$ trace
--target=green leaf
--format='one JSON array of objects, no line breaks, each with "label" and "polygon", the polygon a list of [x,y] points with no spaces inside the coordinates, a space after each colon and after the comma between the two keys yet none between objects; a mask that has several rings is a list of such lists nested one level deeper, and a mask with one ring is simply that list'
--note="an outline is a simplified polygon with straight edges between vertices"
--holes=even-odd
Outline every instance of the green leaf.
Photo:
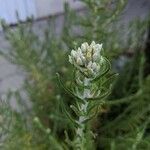
[{"label": "green leaf", "polygon": [[79,97],[76,95],[71,91],[67,88],[66,88],[60,78],[60,76],[57,72],[56,74],[58,78],[58,80],[61,86],[69,95],[78,100],[81,100],[79,101],[83,103],[83,100]]},{"label": "green leaf", "polygon": [[61,104],[63,111],[69,120],[76,126],[78,126],[78,125],[75,121],[75,120],[66,109],[64,103],[63,105],[63,101]]},{"label": "green leaf", "polygon": [[100,73],[97,77],[92,80],[92,82],[96,82],[97,81],[101,78],[108,73],[111,68],[111,65],[108,59],[104,57],[103,58],[105,62],[103,62],[105,66],[102,67],[105,67],[102,73]]},{"label": "green leaf", "polygon": [[103,104],[104,102],[105,101],[100,101],[98,104],[97,102],[90,106],[87,111],[88,113],[89,114],[95,107],[99,105],[99,106]]},{"label": "green leaf", "polygon": [[108,77],[107,78],[102,84],[101,86],[103,86],[109,82],[112,81],[112,83],[119,74],[118,73],[114,73],[112,74]]},{"label": "green leaf", "polygon": [[65,141],[69,146],[73,146],[73,142],[69,139],[69,136],[66,130],[64,131],[65,135]]},{"label": "green leaf", "polygon": [[70,106],[72,110],[76,113],[77,116],[80,116],[81,114],[79,110],[73,105]]},{"label": "green leaf", "polygon": [[110,85],[110,89],[106,92],[100,96],[98,97],[93,98],[95,97],[92,98],[86,98],[86,100],[91,101],[95,101],[99,100],[97,101],[101,100],[100,101],[104,98],[108,96],[111,92],[111,87]]},{"label": "green leaf", "polygon": [[83,123],[86,123],[94,118],[95,118],[95,117],[98,113],[98,108],[97,106],[95,113],[83,121]]}]

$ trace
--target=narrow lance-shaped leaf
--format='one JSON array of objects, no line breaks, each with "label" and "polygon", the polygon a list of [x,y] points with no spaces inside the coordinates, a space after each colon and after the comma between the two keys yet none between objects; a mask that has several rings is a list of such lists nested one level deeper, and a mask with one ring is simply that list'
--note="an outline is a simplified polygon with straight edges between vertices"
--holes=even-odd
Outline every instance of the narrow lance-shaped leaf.
[{"label": "narrow lance-shaped leaf", "polygon": [[117,73],[113,73],[115,74],[112,74],[100,85],[103,86],[112,80],[113,82],[114,80],[112,79],[114,79],[120,74]]},{"label": "narrow lance-shaped leaf", "polygon": [[66,88],[60,78],[60,76],[57,72],[56,76],[57,74],[58,80],[63,89],[71,96],[81,101],[83,100],[81,99],[76,95],[73,93],[67,88]]},{"label": "narrow lance-shaped leaf", "polygon": [[97,106],[99,105],[100,107],[103,103],[104,105],[104,101],[93,101],[96,102],[92,105],[91,103],[91,105],[88,109],[88,111],[87,109],[88,114]]},{"label": "narrow lance-shaped leaf", "polygon": [[108,73],[111,67],[111,65],[109,61],[104,57],[103,58],[106,63],[103,62],[105,66],[103,67],[105,67],[103,72],[98,75],[97,77],[92,80],[92,82],[95,82],[101,78]]},{"label": "narrow lance-shaped leaf", "polygon": [[96,117],[96,116],[98,113],[98,108],[97,106],[95,113],[87,118],[88,119],[86,119],[82,122],[85,123],[91,120]]},{"label": "narrow lance-shaped leaf", "polygon": [[75,120],[66,109],[62,101],[61,105],[64,112],[67,117],[73,124],[77,126],[77,123],[73,120]]},{"label": "narrow lance-shaped leaf", "polygon": [[101,100],[106,97],[111,93],[111,87],[110,85],[110,89],[106,92],[100,96],[98,97],[86,98],[86,100],[90,101],[93,100],[91,101]]},{"label": "narrow lance-shaped leaf", "polygon": [[75,112],[77,116],[80,116],[81,114],[79,110],[73,105],[69,106],[71,107],[74,112]]}]

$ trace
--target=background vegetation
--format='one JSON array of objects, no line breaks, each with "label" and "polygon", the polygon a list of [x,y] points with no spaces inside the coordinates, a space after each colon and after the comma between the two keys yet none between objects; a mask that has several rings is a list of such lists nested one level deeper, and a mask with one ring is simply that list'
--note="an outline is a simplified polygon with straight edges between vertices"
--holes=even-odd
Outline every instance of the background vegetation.
[{"label": "background vegetation", "polygon": [[[94,40],[97,42],[102,42],[104,47],[106,57],[111,60],[113,72],[118,72],[119,75],[114,84],[111,95],[107,97],[106,102],[102,106],[101,111],[91,122],[91,127],[95,135],[95,149],[116,150],[150,150],[150,115],[150,70],[150,61],[149,46],[150,48],[149,18],[142,21],[137,19],[128,25],[128,33],[126,30],[122,31],[123,25],[118,22],[123,9],[126,5],[126,1],[122,0],[118,1],[102,0],[80,0],[87,6],[83,13],[78,13],[70,9],[68,4],[64,5],[65,9],[63,29],[60,35],[56,37],[55,28],[55,18],[51,17],[48,23],[48,28],[43,31],[44,38],[39,37],[33,30],[33,20],[29,19],[27,23],[20,22],[15,29],[11,29],[7,25],[3,23],[6,39],[11,43],[11,50],[0,51],[0,53],[12,63],[17,64],[25,73],[25,80],[22,89],[15,92],[9,91],[6,95],[6,100],[1,102],[0,109],[0,149],[7,150],[61,150],[72,149],[68,144],[68,138],[72,139],[74,135],[74,126],[64,113],[64,108],[69,111],[69,105],[74,103],[73,98],[68,95],[59,85],[56,76],[57,71],[63,78],[64,85],[68,86],[72,78],[72,69],[67,57],[70,51],[85,41],[90,42]],[[9,103],[11,98],[15,98],[18,103],[19,111],[13,110]],[[123,33],[127,36],[122,37]],[[27,106],[30,102],[31,107]]]}]

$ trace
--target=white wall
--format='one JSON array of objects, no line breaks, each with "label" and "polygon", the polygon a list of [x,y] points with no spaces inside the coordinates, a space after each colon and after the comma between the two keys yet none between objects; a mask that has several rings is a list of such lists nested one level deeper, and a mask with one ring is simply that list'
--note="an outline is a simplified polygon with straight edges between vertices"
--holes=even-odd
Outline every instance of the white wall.
[{"label": "white wall", "polygon": [[24,21],[28,17],[32,16],[32,14],[35,18],[36,17],[36,13],[35,0],[0,0],[0,19],[5,19],[5,20],[8,24],[11,23],[15,23],[17,22],[16,11],[19,15],[19,18]]},{"label": "white wall", "polygon": [[12,24],[17,23],[16,11],[18,12],[19,16],[19,18],[23,21],[25,21],[27,17],[33,16],[36,18],[40,18],[45,17],[47,16],[56,14],[61,13],[63,12],[64,4],[65,1],[70,3],[68,4],[70,4],[72,8],[79,8],[83,7],[83,3],[82,5],[81,2],[80,2],[76,0],[0,0],[0,19],[4,19],[8,24]]},{"label": "white wall", "polygon": [[37,13],[37,17],[42,18],[40,17],[44,17],[46,16],[55,14],[60,13],[64,12],[63,11],[64,2],[67,1],[65,2],[70,2],[68,3],[72,6],[70,7],[77,9],[75,8],[79,8],[83,7],[83,4],[80,2],[76,0],[77,1],[73,0],[36,0],[35,2]]}]

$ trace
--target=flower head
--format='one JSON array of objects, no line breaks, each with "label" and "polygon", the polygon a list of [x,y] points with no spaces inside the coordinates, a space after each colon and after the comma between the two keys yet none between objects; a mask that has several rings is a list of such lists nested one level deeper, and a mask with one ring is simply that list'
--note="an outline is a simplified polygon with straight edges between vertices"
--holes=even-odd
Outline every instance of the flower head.
[{"label": "flower head", "polygon": [[83,72],[89,77],[93,77],[97,75],[100,71],[100,64],[102,56],[101,55],[102,44],[97,44],[93,41],[90,45],[86,42],[80,45],[82,46],[80,47],[76,50],[72,50],[70,55],[69,56],[69,62],[74,65],[77,69],[81,69],[79,70]]}]

